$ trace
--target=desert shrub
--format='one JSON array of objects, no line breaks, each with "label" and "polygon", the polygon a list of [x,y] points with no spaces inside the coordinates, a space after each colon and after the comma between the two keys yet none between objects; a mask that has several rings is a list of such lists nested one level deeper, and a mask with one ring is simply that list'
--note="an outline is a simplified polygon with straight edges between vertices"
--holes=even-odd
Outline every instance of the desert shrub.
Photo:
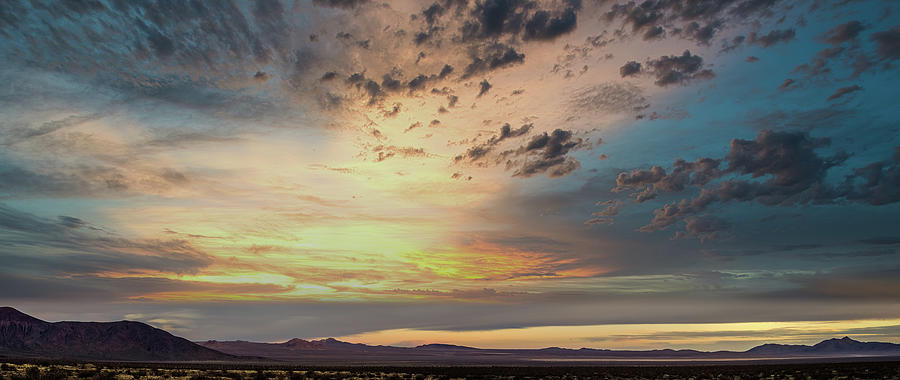
[{"label": "desert shrub", "polygon": [[4,364],[0,365],[0,370],[5,371],[14,371],[15,369],[16,368],[7,363],[2,363]]},{"label": "desert shrub", "polygon": [[40,380],[41,376],[41,371],[39,367],[35,366],[30,366],[26,369],[25,373],[25,377],[30,380]]},{"label": "desert shrub", "polygon": [[99,373],[95,370],[82,370],[78,371],[77,376],[79,378],[92,378],[94,377]]},{"label": "desert shrub", "polygon": [[95,375],[93,379],[96,380],[116,380],[116,372],[104,370],[99,372]]},{"label": "desert shrub", "polygon": [[68,371],[62,368],[56,367],[50,367],[46,372],[41,375],[41,380],[63,380],[67,379],[69,375]]}]

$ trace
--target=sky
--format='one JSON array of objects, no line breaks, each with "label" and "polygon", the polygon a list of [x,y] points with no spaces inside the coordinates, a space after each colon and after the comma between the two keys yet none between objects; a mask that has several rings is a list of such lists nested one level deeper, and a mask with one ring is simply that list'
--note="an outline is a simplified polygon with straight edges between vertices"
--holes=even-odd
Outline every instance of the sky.
[{"label": "sky", "polygon": [[191,339],[277,341],[331,337],[372,344],[446,343],[501,348],[545,347],[746,349],[765,342],[806,343],[847,335],[860,340],[900,342],[900,54],[900,4],[891,1],[653,0],[638,2],[591,0],[439,0],[435,1],[298,0],[220,1],[0,1],[0,290],[0,303],[47,320],[139,320]]}]

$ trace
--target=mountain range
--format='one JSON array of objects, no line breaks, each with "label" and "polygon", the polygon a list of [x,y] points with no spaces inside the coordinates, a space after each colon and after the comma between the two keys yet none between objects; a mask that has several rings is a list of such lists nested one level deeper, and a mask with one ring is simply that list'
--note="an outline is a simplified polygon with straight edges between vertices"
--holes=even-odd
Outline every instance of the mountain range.
[{"label": "mountain range", "polygon": [[0,307],[0,356],[59,359],[150,361],[170,361],[193,360],[211,361],[236,360],[234,356],[201,346],[183,338],[177,337],[165,331],[140,322],[127,321],[109,322],[72,322],[68,321],[51,323],[30,316],[10,307]]},{"label": "mountain range", "polygon": [[140,322],[129,321],[109,322],[47,322],[30,316],[10,307],[0,307],[0,357],[121,361],[214,361],[218,362],[277,361],[307,364],[440,364],[444,365],[489,364],[541,365],[558,363],[697,362],[761,361],[782,360],[813,360],[824,361],[850,358],[900,357],[900,344],[858,341],[847,337],[825,340],[814,345],[764,344],[744,351],[650,350],[641,351],[594,349],[590,348],[572,349],[553,347],[538,349],[485,349],[445,344],[430,344],[413,347],[377,346],[344,342],[332,338],[317,340],[292,339],[282,343],[265,343],[242,341],[215,341],[193,342]]}]

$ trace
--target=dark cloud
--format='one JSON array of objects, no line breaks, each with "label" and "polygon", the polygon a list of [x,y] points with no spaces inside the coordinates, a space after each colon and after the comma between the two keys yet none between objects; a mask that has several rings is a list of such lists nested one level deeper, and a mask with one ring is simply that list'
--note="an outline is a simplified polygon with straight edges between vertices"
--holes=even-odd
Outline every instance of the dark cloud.
[{"label": "dark cloud", "polygon": [[492,86],[486,79],[481,81],[479,85],[480,86],[478,96],[476,97],[480,97],[488,92],[493,86]]},{"label": "dark cloud", "polygon": [[500,43],[491,43],[486,45],[472,49],[472,53],[470,55],[471,61],[465,68],[461,78],[466,79],[475,75],[523,63],[525,57],[525,53],[520,53],[513,47]]},{"label": "dark cloud", "polygon": [[858,85],[851,85],[853,86],[842,87],[838,89],[831,95],[826,99],[829,101],[837,99],[854,92],[862,90],[862,88]]},{"label": "dark cloud", "polygon": [[329,81],[337,78],[338,76],[338,74],[337,73],[333,71],[329,71],[322,75],[322,78],[321,76],[320,80],[325,81]]},{"label": "dark cloud", "polygon": [[716,240],[722,233],[730,228],[730,224],[724,220],[714,216],[704,215],[706,216],[692,216],[685,218],[685,230],[676,232],[674,239],[689,238],[696,238],[703,242],[711,240]]},{"label": "dark cloud", "polygon": [[823,37],[825,41],[831,44],[836,45],[856,39],[859,33],[865,29],[865,26],[859,21],[850,21],[836,26],[827,32]]},{"label": "dark cloud", "polygon": [[[709,45],[722,26],[733,21],[745,21],[754,17],[767,14],[778,2],[777,0],[745,0],[699,1],[650,0],[646,1],[631,1],[613,4],[603,17],[608,21],[621,21],[624,26],[630,26],[630,34],[645,39],[663,38],[667,29],[674,35],[697,42],[698,45]],[[723,50],[730,50],[744,41],[741,37]]]},{"label": "dark cloud", "polygon": [[655,84],[659,86],[666,86],[674,84],[680,84],[695,80],[706,80],[714,77],[714,73],[708,69],[703,69],[703,59],[699,56],[693,55],[687,50],[680,56],[664,56],[647,62],[647,72],[651,73],[656,79]]},{"label": "dark cloud", "polygon": [[680,31],[681,35],[688,39],[696,41],[699,44],[708,46],[718,30],[722,27],[722,22],[719,20],[715,20],[705,25],[701,26],[701,24],[695,21],[688,24]]},{"label": "dark cloud", "polygon": [[896,245],[900,244],[900,236],[878,236],[880,237],[875,237],[863,239],[857,241],[864,244],[881,245]]},{"label": "dark cloud", "polygon": [[328,7],[346,9],[352,9],[369,2],[369,0],[312,0],[313,4],[324,7]]},{"label": "dark cloud", "polygon": [[895,60],[900,58],[900,24],[888,30],[871,34],[870,40],[877,42],[877,49],[876,51],[880,58],[886,60]]},{"label": "dark cloud", "polygon": [[751,32],[748,39],[748,44],[758,44],[764,47],[769,47],[783,42],[787,42],[791,40],[795,37],[796,33],[794,29],[786,29],[784,30],[773,30],[764,35],[759,35],[755,32]]},{"label": "dark cloud", "polygon": [[666,34],[665,29],[661,26],[656,26],[646,30],[642,37],[643,40],[647,41],[651,40],[664,38]]},{"label": "dark cloud", "polygon": [[736,36],[730,41],[723,41],[723,46],[720,51],[723,52],[729,52],[734,50],[738,48],[743,44],[746,39],[746,36]]},{"label": "dark cloud", "polygon": [[552,40],[575,29],[577,22],[576,8],[567,8],[561,15],[554,17],[549,11],[543,10],[538,11],[526,22],[525,27],[524,40]]},{"label": "dark cloud", "polygon": [[466,153],[455,157],[454,159],[457,163],[461,161],[476,162],[486,157],[495,147],[506,139],[518,137],[525,135],[533,128],[533,124],[525,124],[518,128],[514,129],[507,123],[501,127],[499,135],[494,135],[484,143],[476,145],[468,149]]},{"label": "dark cloud", "polygon": [[515,152],[515,156],[523,157],[522,162],[515,160],[507,160],[507,169],[516,168],[512,176],[529,177],[544,173],[549,177],[562,177],[574,171],[580,167],[580,162],[566,155],[571,151],[586,147],[585,142],[580,138],[575,138],[571,131],[556,129],[551,134],[545,133],[533,137],[529,143],[521,147]]},{"label": "dark cloud", "polygon": [[892,159],[872,163],[864,167],[856,169],[853,174],[847,177],[843,185],[845,191],[850,199],[873,205],[882,205],[900,202],[900,146],[896,146],[894,150]]},{"label": "dark cloud", "polygon": [[779,87],[778,89],[781,90],[785,90],[792,87],[796,82],[794,79],[790,78],[786,78]]},{"label": "dark cloud", "polygon": [[106,232],[79,218],[68,216],[60,216],[55,220],[38,217],[0,204],[0,256],[7,265],[1,271],[11,274],[38,273],[49,276],[73,276],[117,272],[122,273],[145,270],[173,273],[192,273],[212,263],[212,258],[183,240],[129,240]]},{"label": "dark cloud", "polygon": [[[652,222],[640,229],[647,232],[664,229],[677,222],[705,212],[711,204],[733,202],[756,202],[768,206],[792,204],[820,204],[833,203],[844,199],[876,205],[900,202],[900,148],[895,148],[895,157],[890,161],[876,162],[856,170],[838,185],[826,183],[825,179],[829,169],[843,163],[849,156],[841,151],[828,159],[819,155],[814,150],[830,145],[828,138],[814,138],[803,132],[775,132],[764,130],[753,140],[732,139],[730,152],[722,159],[702,158],[692,164],[678,159],[670,173],[658,166],[619,174],[614,191],[637,190],[631,195],[638,203],[655,198],[657,192],[683,192],[689,185],[701,189],[700,194],[693,198],[667,204],[662,208],[655,210]],[[728,175],[748,176],[752,179],[730,178],[714,183]],[[727,168],[720,168],[720,163],[727,163]],[[754,181],[755,178],[766,178],[762,181]]]},{"label": "dark cloud", "polygon": [[[551,40],[574,30],[577,24],[577,13],[581,8],[581,2],[577,0],[563,1],[560,8],[540,9],[538,3],[530,0],[487,0],[477,2],[470,12],[470,18],[464,22],[459,31],[461,41],[465,42],[489,39],[497,39],[503,35],[520,36],[525,40]],[[444,13],[435,8],[432,14]],[[425,21],[429,20],[428,14]],[[431,10],[433,6],[425,10]]]},{"label": "dark cloud", "polygon": [[173,41],[166,36],[158,32],[153,31],[148,37],[148,42],[151,47],[158,58],[163,59],[170,58],[168,57],[172,56],[175,50]]},{"label": "dark cloud", "polygon": [[622,77],[635,76],[641,72],[641,63],[634,61],[629,61],[622,66],[619,71],[621,76]]}]

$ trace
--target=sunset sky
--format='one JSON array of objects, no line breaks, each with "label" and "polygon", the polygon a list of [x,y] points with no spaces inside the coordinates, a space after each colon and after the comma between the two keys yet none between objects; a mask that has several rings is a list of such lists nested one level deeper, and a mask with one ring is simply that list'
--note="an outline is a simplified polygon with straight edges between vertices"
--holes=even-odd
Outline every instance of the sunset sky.
[{"label": "sunset sky", "polygon": [[862,341],[900,341],[900,4],[893,1],[653,0],[634,2],[594,0],[479,0],[395,1],[337,0],[237,1],[0,1],[0,303],[46,320],[139,320],[191,339],[275,341],[328,337],[373,344],[413,345],[436,342],[489,347],[545,347],[745,349],[764,342],[807,343],[847,335]]}]

